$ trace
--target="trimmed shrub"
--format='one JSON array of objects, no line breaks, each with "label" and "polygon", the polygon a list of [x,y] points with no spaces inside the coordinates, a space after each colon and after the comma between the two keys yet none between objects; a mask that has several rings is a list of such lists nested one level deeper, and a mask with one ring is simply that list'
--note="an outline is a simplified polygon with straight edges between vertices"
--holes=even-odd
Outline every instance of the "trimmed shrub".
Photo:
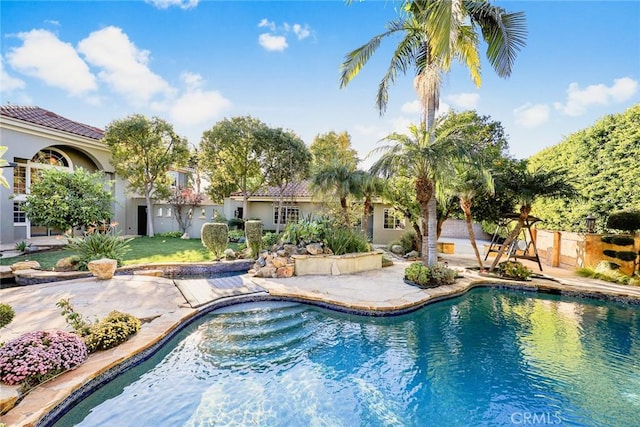
[{"label": "trimmed shrub", "polygon": [[503,277],[516,279],[517,280],[527,280],[531,276],[532,272],[526,267],[522,263],[515,261],[504,261],[498,264],[498,271]]},{"label": "trimmed shrub", "polygon": [[610,236],[605,236],[601,237],[601,241],[605,243],[612,244],[620,246],[629,246],[634,245],[634,238],[629,236],[608,235]]},{"label": "trimmed shrub", "polygon": [[179,231],[169,231],[171,232],[155,233],[154,235],[155,237],[160,238],[178,238],[182,237],[183,233]]},{"label": "trimmed shrub", "polygon": [[626,232],[635,232],[636,230],[640,230],[640,210],[631,210],[629,211],[623,211],[615,212],[610,215],[607,220],[606,227],[610,229],[620,230]]},{"label": "trimmed shrub", "polygon": [[79,260],[77,267],[80,270],[88,270],[87,264],[91,261],[103,258],[115,259],[118,266],[122,266],[122,262],[126,253],[129,251],[129,243],[133,238],[125,239],[116,234],[93,232],[87,234],[82,238],[70,238],[68,243],[67,248],[75,252]]},{"label": "trimmed shrub", "polygon": [[616,254],[615,258],[619,259],[626,262],[635,261],[636,257],[637,257],[636,252],[632,251],[617,251]]},{"label": "trimmed shrub", "polygon": [[90,327],[88,335],[84,338],[87,349],[90,353],[100,350],[105,350],[116,346],[124,342],[139,331],[141,324],[140,320],[134,316],[130,314],[117,311],[112,311],[106,317],[95,323]]},{"label": "trimmed shrub", "polygon": [[606,256],[613,258],[617,258],[616,257],[617,252],[614,250],[606,249],[608,250],[603,250],[603,254]]},{"label": "trimmed shrub", "polygon": [[236,229],[243,230],[244,228],[244,223],[245,223],[242,219],[238,218],[232,218],[227,221],[228,228],[231,229]]},{"label": "trimmed shrub", "polygon": [[431,267],[426,266],[420,262],[415,262],[405,269],[405,279],[423,288],[430,288],[439,286],[452,284],[455,282],[456,272],[441,264],[437,264]]},{"label": "trimmed shrub", "polygon": [[0,328],[1,328],[11,323],[15,315],[15,313],[12,307],[8,304],[4,303],[0,303]]},{"label": "trimmed shrub", "polygon": [[201,240],[204,246],[213,253],[216,259],[220,259],[223,255],[228,243],[229,235],[229,228],[227,224],[223,223],[206,223],[202,225],[201,232]]},{"label": "trimmed shrub", "polygon": [[331,227],[325,230],[325,238],[326,244],[332,251],[336,255],[341,255],[349,253],[361,253],[370,251],[370,246],[364,234],[350,228],[338,227]]},{"label": "trimmed shrub", "polygon": [[262,241],[263,223],[258,220],[250,220],[245,222],[245,234],[246,238],[247,246],[250,249],[253,256],[257,256],[259,252],[262,247]]},{"label": "trimmed shrub", "polygon": [[76,334],[63,331],[37,331],[25,334],[4,344],[0,349],[0,381],[10,385],[22,383],[27,386],[35,386],[61,373],[78,366],[87,359],[87,348],[80,337]]}]

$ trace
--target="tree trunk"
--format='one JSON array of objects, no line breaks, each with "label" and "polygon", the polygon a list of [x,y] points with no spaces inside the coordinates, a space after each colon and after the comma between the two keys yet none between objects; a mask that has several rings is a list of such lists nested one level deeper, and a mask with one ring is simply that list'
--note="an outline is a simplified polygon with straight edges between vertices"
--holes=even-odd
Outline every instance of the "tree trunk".
[{"label": "tree trunk", "polygon": [[460,199],[460,205],[464,213],[469,236],[469,239],[474,251],[479,266],[482,271],[484,267],[480,254],[478,250],[472,223],[471,210],[472,203],[470,200],[466,200]]},{"label": "tree trunk", "polygon": [[145,198],[147,210],[147,236],[150,237],[154,237],[153,221],[152,202],[149,191],[148,189],[145,189]]},{"label": "tree trunk", "polygon": [[283,192],[281,191],[280,193],[278,205],[278,221],[276,225],[276,233],[279,233],[282,221],[282,214],[283,196]]},{"label": "tree trunk", "polygon": [[436,202],[435,197],[431,197],[428,203],[428,241],[427,245],[428,249],[427,260],[427,266],[434,266],[437,262],[437,232],[433,232],[437,229],[437,206]]},{"label": "tree trunk", "polygon": [[243,198],[243,209],[242,220],[246,220],[248,212],[248,196],[245,190]]},{"label": "tree trunk", "polygon": [[374,237],[368,235],[369,229],[369,215],[371,208],[371,198],[367,197],[366,196],[364,203],[364,214],[362,224],[362,226],[364,234],[367,238],[368,239]]},{"label": "tree trunk", "polygon": [[340,200],[340,204],[342,208],[344,216],[345,224],[346,228],[350,226],[349,214],[348,211],[347,200],[345,197],[341,197]]},{"label": "tree trunk", "polygon": [[418,246],[413,248],[417,251],[421,251],[422,249],[422,241],[423,243],[422,233],[419,224],[415,222],[412,222],[412,226],[417,236],[417,240],[416,244]]}]

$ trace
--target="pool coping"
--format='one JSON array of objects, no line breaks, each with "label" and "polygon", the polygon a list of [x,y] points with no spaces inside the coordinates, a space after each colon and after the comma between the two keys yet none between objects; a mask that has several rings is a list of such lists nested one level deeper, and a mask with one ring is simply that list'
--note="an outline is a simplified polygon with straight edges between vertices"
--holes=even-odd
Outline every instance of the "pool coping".
[{"label": "pool coping", "polygon": [[[580,279],[580,283],[547,277],[524,282],[511,281],[494,278],[489,279],[465,270],[465,275],[454,284],[437,288],[417,290],[423,297],[403,304],[381,305],[374,306],[331,299],[331,295],[305,293],[294,287],[287,292],[282,289],[282,282],[265,278],[258,283],[269,292],[222,298],[196,308],[174,320],[170,319],[170,324],[159,334],[135,348],[125,356],[82,376],[73,374],[77,371],[71,371],[51,381],[58,382],[61,389],[56,397],[42,405],[40,411],[27,412],[21,411],[20,404],[0,418],[0,422],[7,422],[11,419],[11,424],[46,426],[52,425],[79,399],[83,398],[124,371],[143,362],[151,357],[184,328],[215,310],[224,307],[247,302],[268,301],[288,301],[304,303],[327,309],[363,316],[393,316],[405,314],[442,300],[458,297],[477,287],[488,287],[512,289],[534,292],[558,294],[574,297],[605,300],[640,305],[640,288],[602,283]],[[37,387],[32,393],[38,393]]]}]

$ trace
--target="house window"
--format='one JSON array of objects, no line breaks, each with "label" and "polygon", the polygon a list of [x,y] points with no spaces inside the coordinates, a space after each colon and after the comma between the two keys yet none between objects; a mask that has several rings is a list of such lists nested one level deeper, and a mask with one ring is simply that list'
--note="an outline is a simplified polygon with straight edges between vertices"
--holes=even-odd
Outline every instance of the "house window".
[{"label": "house window", "polygon": [[277,206],[274,209],[274,214],[273,216],[274,220],[274,224],[283,224],[294,223],[298,222],[299,216],[299,207],[282,206],[280,211],[282,216],[282,221],[280,221],[279,215],[279,210]]},{"label": "house window", "polygon": [[169,206],[166,210],[166,217],[171,217],[171,209]]},{"label": "house window", "polygon": [[31,160],[31,162],[41,164],[52,166],[65,167],[69,167],[70,164],[67,158],[61,153],[55,150],[51,149],[43,149],[38,152]]},{"label": "house window", "polygon": [[206,217],[206,210],[207,209],[203,208],[202,207],[200,217],[201,219],[205,219]]},{"label": "house window", "polygon": [[13,210],[14,224],[25,224],[26,222],[26,216],[24,211],[23,210],[23,206],[24,202],[14,202],[13,205]]},{"label": "house window", "polygon": [[25,165],[17,164],[13,171],[13,190],[14,194],[26,194],[27,182],[27,169]]},{"label": "house window", "polygon": [[385,229],[402,229],[403,227],[401,217],[392,209],[384,209],[383,214],[384,212],[383,227]]},{"label": "house window", "polygon": [[160,217],[163,215],[163,211],[162,207],[159,207],[157,210],[157,216]]}]

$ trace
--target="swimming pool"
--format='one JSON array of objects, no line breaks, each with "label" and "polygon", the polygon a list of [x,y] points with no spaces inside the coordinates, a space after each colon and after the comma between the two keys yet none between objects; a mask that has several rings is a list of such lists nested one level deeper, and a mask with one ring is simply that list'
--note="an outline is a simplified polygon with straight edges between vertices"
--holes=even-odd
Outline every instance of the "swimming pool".
[{"label": "swimming pool", "polygon": [[515,291],[480,288],[452,300],[439,302],[403,316],[378,318],[349,315],[302,304],[283,302],[263,302],[237,305],[217,310],[183,330],[152,358],[124,373],[70,410],[56,425],[62,426],[79,425],[195,426],[212,425],[350,425],[376,426],[475,425],[636,425],[640,416],[640,309],[636,306]]}]

